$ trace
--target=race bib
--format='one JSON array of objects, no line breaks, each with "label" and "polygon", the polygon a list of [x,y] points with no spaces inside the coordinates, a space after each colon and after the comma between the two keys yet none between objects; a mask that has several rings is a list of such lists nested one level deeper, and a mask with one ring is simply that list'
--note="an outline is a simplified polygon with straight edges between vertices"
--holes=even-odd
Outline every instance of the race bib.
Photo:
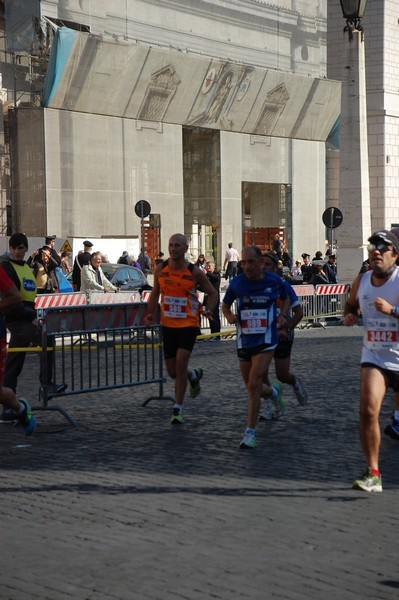
[{"label": "race bib", "polygon": [[187,318],[187,298],[175,297],[164,297],[164,316],[168,317],[179,318]]},{"label": "race bib", "polygon": [[365,344],[368,349],[399,349],[398,336],[398,321],[395,319],[387,317],[388,318],[374,319],[370,319],[367,321],[365,335]]},{"label": "race bib", "polygon": [[267,311],[259,309],[250,309],[246,310],[241,310],[241,327],[243,334],[252,334],[265,333],[267,329]]}]

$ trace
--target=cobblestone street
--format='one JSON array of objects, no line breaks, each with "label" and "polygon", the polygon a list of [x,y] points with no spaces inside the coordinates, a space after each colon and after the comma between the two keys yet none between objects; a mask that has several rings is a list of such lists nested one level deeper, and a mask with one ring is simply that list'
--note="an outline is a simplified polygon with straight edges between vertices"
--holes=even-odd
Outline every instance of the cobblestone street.
[{"label": "cobblestone street", "polygon": [[[381,457],[384,490],[382,494],[367,494],[351,490],[351,483],[365,468],[358,438],[359,366],[362,328],[327,327],[298,330],[293,352],[292,370],[302,376],[309,393],[309,406],[299,406],[291,390],[285,386],[286,414],[281,420],[257,424],[258,448],[252,452],[238,449],[246,418],[246,394],[239,372],[234,340],[197,343],[190,365],[203,367],[202,393],[194,400],[186,398],[185,425],[170,427],[171,400],[153,400],[144,408],[140,404],[157,389],[154,385],[58,399],[81,426],[73,429],[59,412],[37,412],[38,428],[34,436],[27,438],[10,425],[0,425],[1,466],[0,497],[4,517],[1,528],[2,572],[0,580],[0,600],[206,600],[266,599],[303,600],[334,599],[392,599],[399,594],[396,558],[396,520],[394,508],[399,497],[399,444],[383,435]],[[18,393],[36,403],[37,356],[28,357]],[[381,416],[382,427],[390,418],[393,396],[387,395]],[[168,380],[164,393],[172,394],[172,382]]]}]

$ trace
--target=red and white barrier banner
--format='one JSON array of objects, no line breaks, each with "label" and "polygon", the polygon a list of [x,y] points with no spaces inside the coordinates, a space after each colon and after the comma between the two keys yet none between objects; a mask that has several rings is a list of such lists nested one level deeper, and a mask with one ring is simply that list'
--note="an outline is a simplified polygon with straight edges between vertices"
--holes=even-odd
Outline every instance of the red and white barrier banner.
[{"label": "red and white barrier banner", "polygon": [[313,296],[315,290],[313,285],[296,285],[292,287],[296,293],[298,297],[305,296]]},{"label": "red and white barrier banner", "polygon": [[331,284],[327,285],[321,284],[316,286],[316,295],[322,295],[343,294],[348,293],[350,288],[350,284]]},{"label": "red and white barrier banner", "polygon": [[58,307],[65,307],[82,305],[86,305],[87,301],[86,294],[82,292],[70,292],[72,293],[58,294],[60,293],[45,294],[41,294],[36,297],[35,302],[35,309],[44,309]]},{"label": "red and white barrier banner", "polygon": [[89,304],[115,304],[136,303],[141,301],[139,292],[126,291],[114,292],[96,292],[94,291],[89,293]]},{"label": "red and white barrier banner", "polygon": [[151,291],[149,290],[144,290],[141,295],[141,298],[142,302],[148,302],[151,294]]}]

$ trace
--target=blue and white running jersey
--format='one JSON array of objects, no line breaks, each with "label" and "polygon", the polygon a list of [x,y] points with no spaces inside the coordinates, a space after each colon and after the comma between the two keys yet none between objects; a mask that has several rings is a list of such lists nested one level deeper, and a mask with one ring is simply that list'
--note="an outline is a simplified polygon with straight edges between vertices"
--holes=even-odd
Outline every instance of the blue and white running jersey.
[{"label": "blue and white running jersey", "polygon": [[287,290],[280,276],[266,271],[262,279],[254,281],[249,279],[243,274],[238,275],[231,281],[223,299],[223,303],[230,307],[237,299],[237,313],[238,317],[237,332],[237,349],[244,349],[254,348],[266,344],[274,347],[278,342],[277,319],[277,299],[287,299]]}]

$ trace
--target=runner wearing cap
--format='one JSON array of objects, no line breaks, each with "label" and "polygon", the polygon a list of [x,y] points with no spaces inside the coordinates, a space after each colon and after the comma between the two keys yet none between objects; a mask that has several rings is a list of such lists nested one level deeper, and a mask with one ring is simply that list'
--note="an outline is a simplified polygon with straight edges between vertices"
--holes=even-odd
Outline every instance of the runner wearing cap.
[{"label": "runner wearing cap", "polygon": [[350,294],[344,310],[344,325],[349,326],[357,324],[361,312],[364,324],[364,335],[361,362],[360,409],[360,440],[368,469],[353,484],[354,489],[370,492],[382,492],[382,480],[379,468],[379,456],[380,438],[379,413],[387,390],[390,386],[396,394],[399,390],[399,269],[396,264],[399,252],[399,240],[393,233],[386,230],[381,230],[372,234],[367,247],[371,269],[357,277],[352,285]]}]

